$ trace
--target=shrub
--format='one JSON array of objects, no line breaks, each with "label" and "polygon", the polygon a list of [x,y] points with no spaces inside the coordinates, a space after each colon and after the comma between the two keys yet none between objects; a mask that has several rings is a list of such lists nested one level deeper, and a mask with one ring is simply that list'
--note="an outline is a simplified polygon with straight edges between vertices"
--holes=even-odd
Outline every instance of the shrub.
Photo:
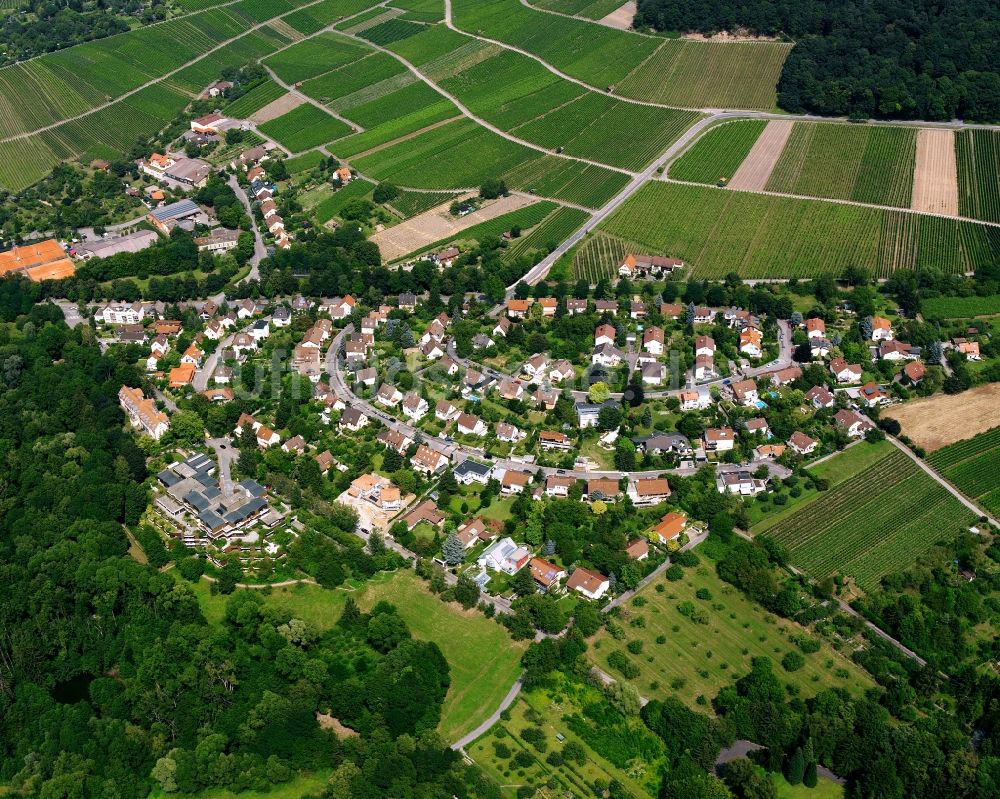
[{"label": "shrub", "polygon": [[784,669],[789,672],[794,672],[802,668],[805,664],[805,658],[800,652],[794,650],[790,651],[782,658],[781,663]]},{"label": "shrub", "polygon": [[633,654],[638,655],[642,653],[643,647],[643,642],[637,639],[630,641],[627,645],[627,649]]}]

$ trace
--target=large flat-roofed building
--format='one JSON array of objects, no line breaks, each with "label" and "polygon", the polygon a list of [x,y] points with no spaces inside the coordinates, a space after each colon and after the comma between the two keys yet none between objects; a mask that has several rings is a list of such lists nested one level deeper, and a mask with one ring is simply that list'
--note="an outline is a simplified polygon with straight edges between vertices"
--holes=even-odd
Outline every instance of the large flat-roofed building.
[{"label": "large flat-roofed building", "polygon": [[200,214],[201,210],[197,203],[189,199],[185,199],[153,209],[146,217],[149,222],[165,234],[169,234],[173,227],[182,221],[189,220]]},{"label": "large flat-roofed building", "polygon": [[182,462],[172,464],[157,475],[158,480],[167,492],[156,501],[157,508],[178,520],[187,515],[209,539],[229,539],[241,537],[248,528],[259,521],[270,528],[284,518],[270,507],[266,494],[266,489],[254,480],[244,480],[236,484],[230,482],[220,483],[215,462],[206,455],[196,453]]},{"label": "large flat-roofed building", "polygon": [[54,239],[47,239],[15,247],[0,254],[0,276],[15,273],[25,274],[29,279],[38,282],[45,280],[61,279],[73,275],[76,267],[61,245]]},{"label": "large flat-roofed building", "polygon": [[155,231],[141,230],[122,236],[118,236],[91,242],[86,242],[76,245],[75,250],[77,257],[86,260],[93,258],[106,258],[119,253],[125,252],[134,253],[149,247],[158,240],[159,236]]}]

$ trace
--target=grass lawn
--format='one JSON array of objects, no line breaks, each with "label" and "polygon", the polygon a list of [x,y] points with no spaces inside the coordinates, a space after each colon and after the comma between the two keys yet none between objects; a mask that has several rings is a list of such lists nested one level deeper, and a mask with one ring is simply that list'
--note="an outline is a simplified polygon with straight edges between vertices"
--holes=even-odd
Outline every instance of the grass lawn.
[{"label": "grass lawn", "polygon": [[[212,788],[200,793],[188,795],[205,799],[299,799],[308,794],[318,793],[326,784],[332,770],[322,770],[315,772],[303,772],[287,783],[273,785],[267,792],[250,791],[235,793],[231,791],[217,788]],[[171,795],[159,790],[155,790],[149,794],[149,799],[166,799]],[[0,788],[0,796],[5,792]]]},{"label": "grass lawn", "polygon": [[600,446],[598,438],[585,440],[580,447],[579,457],[588,459],[597,465],[599,471],[612,471],[615,469],[614,460],[614,450],[606,449]]},{"label": "grass lawn", "polygon": [[[701,565],[685,570],[683,580],[672,582],[662,579],[639,592],[646,605],[637,607],[634,599],[625,605],[625,612],[616,622],[626,631],[623,640],[616,640],[606,628],[598,634],[588,654],[597,665],[617,678],[623,676],[608,665],[608,655],[621,650],[641,672],[633,682],[644,697],[657,698],[673,693],[684,702],[704,713],[694,702],[700,694],[711,700],[723,686],[748,673],[752,657],[765,656],[772,660],[775,675],[795,692],[809,697],[828,687],[844,687],[856,694],[873,684],[869,677],[844,656],[823,641],[819,651],[805,655],[805,666],[790,674],[779,664],[785,653],[799,648],[790,639],[791,634],[805,634],[803,627],[773,615],[716,576],[713,563],[703,558]],[[698,623],[680,613],[678,606],[687,601],[706,616],[707,624]],[[642,641],[642,652],[637,655],[628,651],[625,645],[634,640]],[[697,589],[708,589],[711,599],[697,599]]]},{"label": "grass lawn", "polygon": [[[807,467],[814,475],[828,480],[831,488],[859,473],[888,454],[894,448],[888,441],[880,441],[873,445],[863,441],[846,449],[814,467]],[[781,520],[817,499],[823,492],[803,487],[803,491],[800,497],[796,498],[789,497],[788,503],[776,510],[774,505],[767,505],[765,509],[755,501],[751,506],[751,532],[757,534],[765,531]]]},{"label": "grass lawn", "polygon": [[817,784],[813,789],[802,785],[791,786],[780,773],[770,775],[776,786],[778,799],[844,799],[844,788],[836,782],[819,776]]},{"label": "grass lawn", "polygon": [[[473,729],[494,711],[521,671],[520,658],[527,644],[512,642],[505,629],[474,610],[465,612],[458,604],[445,604],[425,588],[425,583],[410,570],[378,576],[353,589],[328,590],[310,584],[276,589],[264,596],[266,603],[288,608],[298,617],[322,629],[328,629],[338,621],[347,597],[352,595],[363,610],[368,610],[381,600],[394,604],[416,638],[437,642],[451,669],[451,686],[444,702],[439,730],[447,743],[456,740],[463,734]],[[214,623],[222,623],[228,597],[211,595],[208,582],[193,585],[207,619]]]},{"label": "grass lawn", "polygon": [[491,519],[503,522],[511,518],[511,510],[514,500],[513,496],[506,498],[494,498],[493,502],[488,507],[480,508],[478,515],[486,519]]}]

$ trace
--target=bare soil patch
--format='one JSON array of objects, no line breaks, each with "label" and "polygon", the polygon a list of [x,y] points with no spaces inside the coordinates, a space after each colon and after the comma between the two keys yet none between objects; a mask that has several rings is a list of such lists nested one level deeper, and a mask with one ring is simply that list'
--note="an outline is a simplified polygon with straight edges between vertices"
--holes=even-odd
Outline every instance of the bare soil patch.
[{"label": "bare soil patch", "polygon": [[957,441],[969,438],[1000,425],[1000,384],[990,383],[953,395],[937,395],[894,406],[882,414],[895,419],[901,424],[903,433],[930,452]]},{"label": "bare soil patch", "polygon": [[513,194],[486,203],[482,208],[463,217],[454,217],[449,213],[450,201],[392,227],[376,233],[369,239],[378,245],[384,261],[396,260],[439,241],[455,237],[465,229],[536,202],[535,198],[523,195]]},{"label": "bare soil patch", "polygon": [[794,127],[794,122],[789,120],[770,120],[747,156],[738,168],[729,183],[729,188],[747,191],[764,191],[774,168],[782,153]]},{"label": "bare soil patch", "polygon": [[911,208],[919,211],[957,216],[959,211],[958,206],[957,168],[954,130],[920,129],[917,134],[917,140]]},{"label": "bare soil patch", "polygon": [[637,12],[637,2],[632,1],[625,3],[620,7],[599,20],[600,24],[624,30],[630,30]]},{"label": "bare soil patch", "polygon": [[322,714],[316,711],[316,719],[321,728],[332,730],[337,737],[341,739],[360,736],[359,732],[342,724],[338,719],[329,714]]},{"label": "bare soil patch", "polygon": [[259,125],[279,117],[303,104],[306,101],[300,96],[292,93],[288,93],[278,98],[252,114],[249,118],[255,125]]},{"label": "bare soil patch", "polygon": [[720,31],[710,35],[697,32],[684,33],[681,38],[696,41],[719,42],[752,42],[756,41],[769,42],[779,41],[778,37],[757,35],[751,34],[747,29],[738,29],[734,31]]}]

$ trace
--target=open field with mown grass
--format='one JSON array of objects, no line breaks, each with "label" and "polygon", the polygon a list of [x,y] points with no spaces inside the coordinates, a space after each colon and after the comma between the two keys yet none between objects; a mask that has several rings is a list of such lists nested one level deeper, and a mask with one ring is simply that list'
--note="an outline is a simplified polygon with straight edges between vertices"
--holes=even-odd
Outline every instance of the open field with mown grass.
[{"label": "open field with mown grass", "polygon": [[912,198],[916,143],[916,132],[913,128],[826,123],[796,122],[782,154],[775,166],[767,185],[767,190],[806,196],[852,200],[867,203],[909,208]]},{"label": "open field with mown grass", "polygon": [[[427,590],[425,583],[409,570],[378,576],[354,589],[329,590],[309,585],[275,589],[263,596],[266,603],[289,609],[296,616],[322,630],[333,626],[339,619],[347,597],[351,595],[363,610],[368,611],[381,600],[395,606],[415,637],[436,642],[450,665],[451,684],[442,709],[442,717],[438,729],[445,741],[453,741],[473,729],[494,711],[521,671],[520,659],[526,644],[512,641],[503,627],[474,610],[465,612],[458,604],[446,604]],[[210,593],[209,584],[203,581],[192,586],[209,622],[222,623],[227,597]]]},{"label": "open field with mown grass", "polygon": [[712,128],[703,134],[693,146],[671,165],[669,172],[671,178],[684,181],[714,185],[722,179],[730,179],[747,156],[768,123],[763,120],[744,120],[722,124]]},{"label": "open field with mown grass", "polygon": [[955,297],[950,296],[931,298],[921,301],[921,311],[926,319],[941,319],[962,318],[978,316],[1000,315],[1000,295],[995,294],[983,296]]},{"label": "open field with mown grass", "polygon": [[860,264],[879,277],[886,277],[897,269],[930,266],[956,273],[972,270],[1000,258],[1000,230],[970,222],[888,210],[805,199],[779,197],[652,181],[636,193],[600,227],[598,235],[581,244],[573,258],[577,274],[586,277],[616,275],[619,262],[609,261],[602,249],[601,232],[629,243],[631,248],[683,259],[698,278],[719,278],[732,271],[745,278],[839,276],[848,264]]},{"label": "open field with mown grass", "polygon": [[511,259],[534,251],[547,253],[581,227],[589,217],[587,213],[578,209],[562,207],[555,210],[528,233],[511,242],[504,253],[504,259]]},{"label": "open field with mown grass", "polygon": [[943,539],[954,537],[975,519],[943,486],[933,480],[902,452],[894,450],[863,471],[769,528],[767,534],[789,550],[791,562],[819,580],[836,574],[848,577],[866,592],[877,588],[881,577],[910,566],[919,555]]},{"label": "open field with mown grass", "polygon": [[989,130],[963,130],[956,133],[956,146],[958,173],[959,207],[961,215],[1000,223],[1000,132]]},{"label": "open field with mown grass", "polygon": [[1000,513],[1000,446],[1000,426],[968,439],[944,447],[933,452],[928,458],[929,463],[964,494],[993,514]]},{"label": "open field with mown grass", "polygon": [[[792,638],[799,636],[813,637],[801,626],[771,614],[717,576],[714,563],[702,554],[700,566],[685,569],[681,580],[674,582],[661,578],[645,588],[625,605],[621,617],[613,621],[624,633],[620,640],[607,628],[601,630],[588,649],[587,658],[617,679],[626,678],[607,662],[612,652],[622,652],[639,671],[639,677],[628,679],[646,698],[661,698],[671,695],[695,709],[699,695],[711,700],[723,688],[749,672],[753,657],[767,657],[772,661],[775,675],[804,698],[831,687],[842,687],[858,695],[872,685],[870,678],[845,655],[837,652],[823,640],[818,652],[804,654],[805,665],[797,671],[787,673],[779,663],[786,653],[801,650]],[[642,643],[639,655],[626,647],[632,640]]]}]

